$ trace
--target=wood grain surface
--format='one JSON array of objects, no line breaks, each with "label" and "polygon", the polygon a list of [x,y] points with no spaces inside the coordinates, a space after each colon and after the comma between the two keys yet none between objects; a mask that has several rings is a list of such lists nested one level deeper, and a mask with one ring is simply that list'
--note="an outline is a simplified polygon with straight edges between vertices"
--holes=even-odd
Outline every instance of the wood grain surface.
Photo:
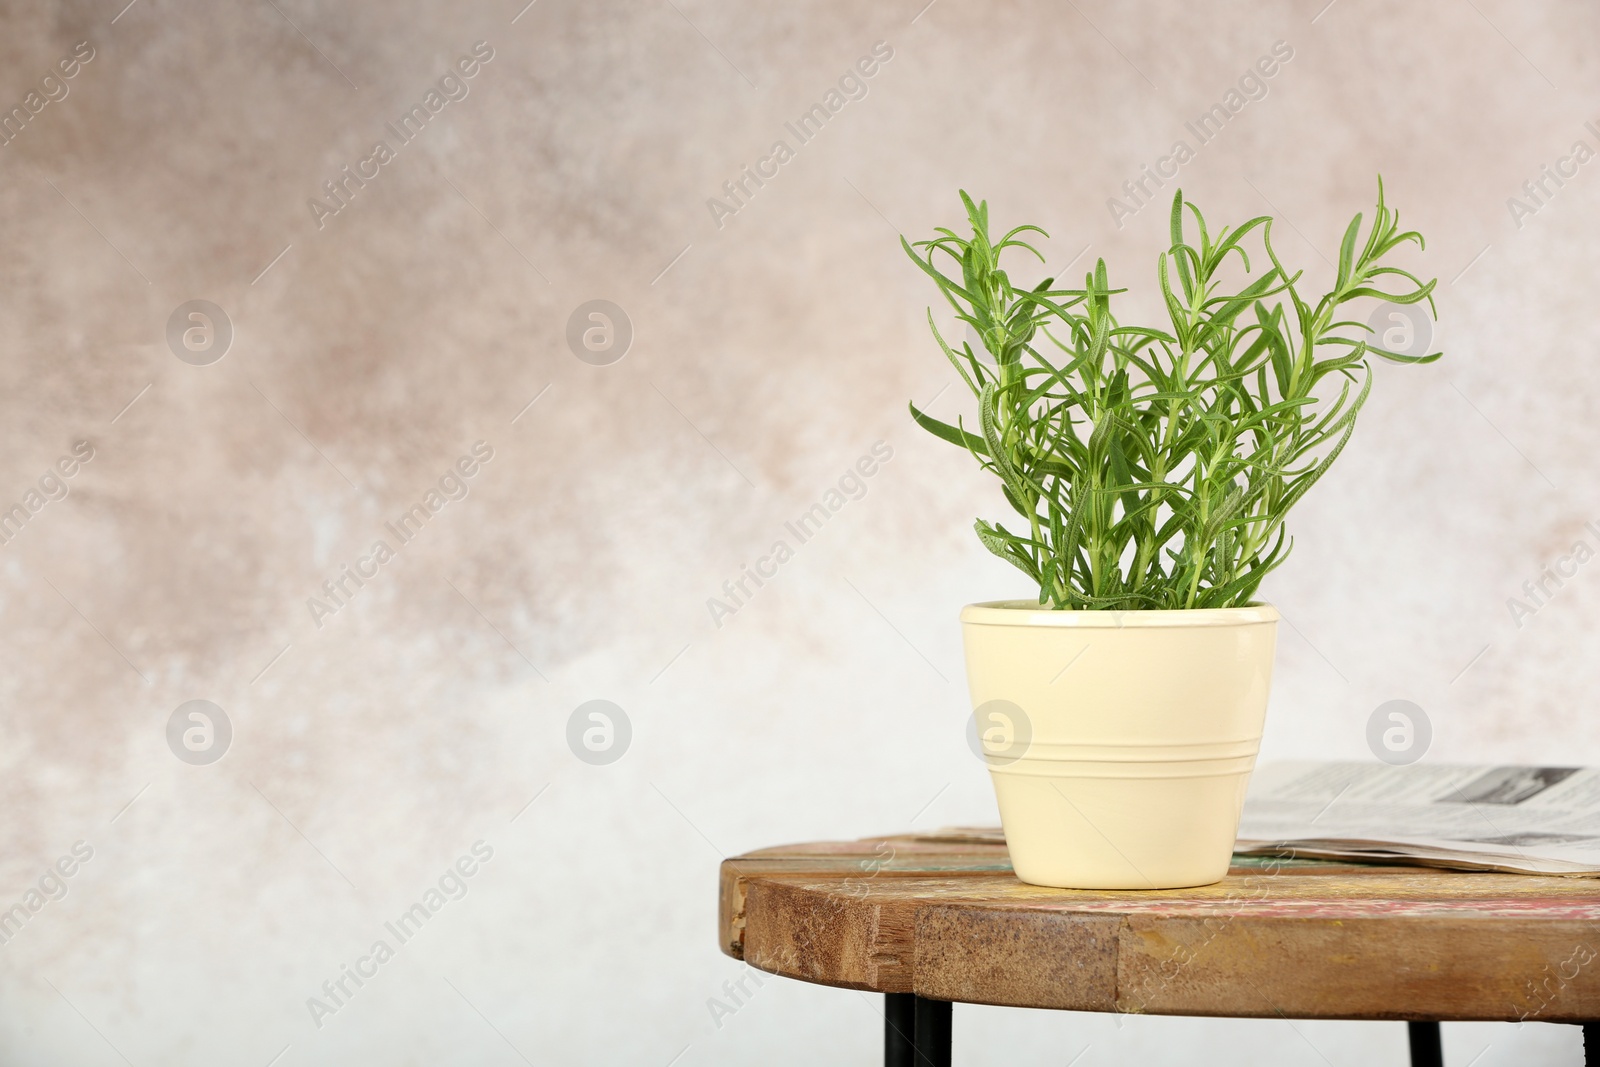
[{"label": "wood grain surface", "polygon": [[1580,1021],[1600,1018],[1600,882],[1588,879],[1448,871],[1306,860],[1237,858],[1227,878],[1214,886],[1172,891],[1076,891],[1029,886],[1015,879],[1003,846],[908,835],[764,849],[722,863],[719,922],[722,951],[766,971],[815,983],[957,1001],[1059,1009],[1248,1017]]}]

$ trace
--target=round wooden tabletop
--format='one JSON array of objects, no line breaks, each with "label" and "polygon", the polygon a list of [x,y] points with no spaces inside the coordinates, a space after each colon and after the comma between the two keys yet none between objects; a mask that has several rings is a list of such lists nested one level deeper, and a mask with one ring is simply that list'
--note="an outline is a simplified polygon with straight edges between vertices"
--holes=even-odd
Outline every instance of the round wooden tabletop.
[{"label": "round wooden tabletop", "polygon": [[1003,845],[928,836],[910,835],[764,849],[722,862],[719,929],[724,952],[760,969],[809,982],[950,1001],[1073,1010],[1287,1018],[1582,1021],[1600,1019],[1600,882],[1594,879],[1465,872],[1307,860],[1237,858],[1226,879],[1212,886],[1172,891],[1081,891],[1032,887],[1015,879]]}]

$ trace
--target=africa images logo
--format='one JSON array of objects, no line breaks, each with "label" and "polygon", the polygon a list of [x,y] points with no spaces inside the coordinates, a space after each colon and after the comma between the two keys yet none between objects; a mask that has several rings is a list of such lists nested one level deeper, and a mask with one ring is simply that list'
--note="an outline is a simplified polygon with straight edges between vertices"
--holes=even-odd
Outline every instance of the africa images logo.
[{"label": "africa images logo", "polygon": [[369,155],[357,161],[354,170],[347,164],[341,167],[335,178],[324,181],[323,189],[328,199],[308,198],[307,205],[318,230],[324,229],[327,218],[340,214],[366,185],[380,175],[382,168],[397,158],[397,150],[419,137],[430,120],[442,112],[449,103],[464,100],[470,93],[470,82],[495,55],[494,49],[485,41],[478,41],[472,48],[470,55],[464,55],[424,93],[420,103],[412,104],[395,122],[387,123],[385,128],[395,141],[394,146],[382,139],[376,141]]}]

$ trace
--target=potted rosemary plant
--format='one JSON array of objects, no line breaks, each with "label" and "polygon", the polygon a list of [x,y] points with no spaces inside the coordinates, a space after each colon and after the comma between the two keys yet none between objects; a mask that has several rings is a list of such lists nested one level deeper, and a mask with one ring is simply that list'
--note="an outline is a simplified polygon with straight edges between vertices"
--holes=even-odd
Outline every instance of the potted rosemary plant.
[{"label": "potted rosemary plant", "polygon": [[1376,212],[1364,235],[1359,213],[1344,232],[1332,289],[1311,299],[1274,249],[1269,216],[1212,234],[1198,208],[1178,193],[1172,202],[1170,246],[1158,256],[1157,277],[1168,320],[1156,328],[1118,323],[1104,259],[1076,289],[1016,286],[1000,261],[1009,254],[1039,252],[1023,238],[1041,229],[1024,225],[991,239],[987,205],[962,194],[971,236],[941,228],[933,240],[901,244],[983,345],[952,347],[928,315],[935,339],[977,401],[976,422],[946,423],[912,407],[918,425],[967,451],[996,479],[1020,522],[975,522],[981,544],[1038,583],[1038,600],[970,604],[961,613],[970,694],[1016,874],[1028,883],[1071,888],[1173,888],[1213,883],[1225,875],[1264,724],[1278,614],[1254,598],[1263,579],[1290,551],[1284,517],[1340,455],[1372,386],[1372,356],[1398,363],[1431,363],[1440,353],[1412,356],[1375,346],[1368,327],[1345,316],[1345,305],[1367,298],[1431,306],[1434,285],[1388,262],[1399,246],[1424,242],[1386,206],[1380,178]]}]

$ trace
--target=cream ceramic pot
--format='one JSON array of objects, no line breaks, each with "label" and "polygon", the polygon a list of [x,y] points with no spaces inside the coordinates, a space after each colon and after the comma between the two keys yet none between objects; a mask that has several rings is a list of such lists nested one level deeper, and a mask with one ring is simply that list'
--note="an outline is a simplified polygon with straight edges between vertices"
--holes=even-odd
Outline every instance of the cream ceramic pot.
[{"label": "cream ceramic pot", "polygon": [[1279,615],[1270,605],[1183,611],[1059,611],[1039,609],[1035,601],[970,604],[961,613],[968,683],[983,751],[990,770],[1013,867],[1020,880],[1037,885],[1089,889],[1155,889],[1188,887],[1218,882],[1227,872],[1247,784],[1263,729]]}]

